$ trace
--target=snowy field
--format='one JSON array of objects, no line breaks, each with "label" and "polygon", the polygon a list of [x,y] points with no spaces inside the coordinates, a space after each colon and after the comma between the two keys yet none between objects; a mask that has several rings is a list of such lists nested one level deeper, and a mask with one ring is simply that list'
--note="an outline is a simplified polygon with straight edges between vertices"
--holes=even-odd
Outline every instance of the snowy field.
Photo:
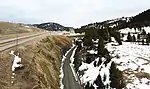
[{"label": "snowy field", "polygon": [[110,53],[113,57],[112,61],[113,60],[116,64],[117,62],[117,68],[122,71],[125,73],[123,74],[127,77],[127,81],[128,79],[131,80],[126,83],[128,83],[127,85],[127,89],[150,89],[150,46],[146,45],[139,45],[135,43],[123,42],[123,45],[117,46],[116,47],[116,43],[108,43],[106,47]]}]

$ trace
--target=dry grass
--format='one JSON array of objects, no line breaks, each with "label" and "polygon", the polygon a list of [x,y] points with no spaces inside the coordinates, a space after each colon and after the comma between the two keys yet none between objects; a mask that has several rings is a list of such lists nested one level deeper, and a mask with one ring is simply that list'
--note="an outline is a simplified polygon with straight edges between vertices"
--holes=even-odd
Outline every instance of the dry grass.
[{"label": "dry grass", "polygon": [[68,39],[70,38],[63,36],[53,36],[54,41],[55,39],[55,44],[60,45],[70,44],[71,42],[72,41]]},{"label": "dry grass", "polygon": [[145,78],[150,79],[150,74],[143,72],[138,72],[140,73],[135,73],[136,77],[142,79],[140,78]]},{"label": "dry grass", "polygon": [[3,89],[59,89],[59,74],[61,54],[61,47],[63,46],[67,46],[71,45],[71,43],[70,39],[65,37],[59,36],[51,36],[44,39],[39,42],[33,43],[32,44],[21,47],[20,47],[15,51],[20,53],[20,57],[22,58],[22,63],[25,67],[24,68],[17,71],[16,72],[15,82],[12,86],[10,83],[11,68],[12,62],[11,58],[12,59],[11,55],[8,55],[8,52],[1,53],[0,56],[0,73],[1,71],[4,75],[5,76],[0,75],[0,79],[2,80],[3,78],[1,77],[4,77],[4,81],[0,81],[0,89],[2,88]]},{"label": "dry grass", "polygon": [[149,73],[141,72],[143,71],[138,71],[138,69],[135,71],[134,71],[131,69],[127,69],[123,71],[123,73],[125,81],[126,84],[134,82],[135,77],[137,77],[139,79],[145,78],[150,79],[150,74]]},{"label": "dry grass", "polygon": [[0,35],[4,35],[13,34],[21,33],[34,32],[40,31],[42,30],[34,27],[29,26],[31,27],[27,27],[23,25],[15,23],[5,22],[0,22]]}]

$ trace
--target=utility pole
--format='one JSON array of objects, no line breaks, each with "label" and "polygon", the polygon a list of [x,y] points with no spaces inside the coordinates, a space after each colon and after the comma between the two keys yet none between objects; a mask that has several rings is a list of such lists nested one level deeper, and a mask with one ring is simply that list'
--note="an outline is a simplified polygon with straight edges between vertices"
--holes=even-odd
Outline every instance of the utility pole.
[{"label": "utility pole", "polygon": [[17,24],[15,23],[16,24],[13,23],[15,27],[14,29],[16,29],[16,51],[18,51],[18,41],[19,33],[19,29],[17,29]]}]

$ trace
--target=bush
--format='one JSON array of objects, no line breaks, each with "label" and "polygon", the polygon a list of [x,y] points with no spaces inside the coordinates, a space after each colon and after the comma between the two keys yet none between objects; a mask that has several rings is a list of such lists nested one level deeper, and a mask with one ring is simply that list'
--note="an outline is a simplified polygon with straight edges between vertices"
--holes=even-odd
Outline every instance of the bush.
[{"label": "bush", "polygon": [[126,86],[125,85],[123,78],[122,72],[120,71],[116,68],[116,65],[113,61],[110,68],[110,79],[111,81],[110,85],[112,88],[121,89]]}]

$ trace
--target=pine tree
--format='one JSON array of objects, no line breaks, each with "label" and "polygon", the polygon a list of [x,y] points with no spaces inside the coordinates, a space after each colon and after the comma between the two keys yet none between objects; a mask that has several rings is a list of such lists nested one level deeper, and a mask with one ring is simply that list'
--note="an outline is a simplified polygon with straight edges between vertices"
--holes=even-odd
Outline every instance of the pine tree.
[{"label": "pine tree", "polygon": [[142,44],[143,46],[145,42],[143,38],[142,40]]},{"label": "pine tree", "polygon": [[146,35],[146,32],[143,28],[142,33],[144,35]]},{"label": "pine tree", "polygon": [[127,41],[130,42],[132,41],[132,36],[131,38],[130,32],[128,32]]},{"label": "pine tree", "polygon": [[140,34],[138,34],[137,37],[138,40],[140,40]]},{"label": "pine tree", "polygon": [[111,81],[110,85],[112,88],[121,89],[125,86],[125,84],[123,80],[123,76],[121,71],[118,70],[115,63],[113,61],[110,68],[110,81]]},{"label": "pine tree", "polygon": [[98,55],[104,56],[105,55],[104,52],[104,40],[101,36],[99,39],[98,46]]},{"label": "pine tree", "polygon": [[84,38],[83,39],[83,45],[85,46],[92,47],[93,45],[92,37],[91,37],[89,32],[87,31]]},{"label": "pine tree", "polygon": [[150,34],[149,32],[146,36],[146,43],[149,44],[150,42]]},{"label": "pine tree", "polygon": [[136,43],[136,38],[134,34],[132,38],[134,43],[135,41]]},{"label": "pine tree", "polygon": [[120,32],[115,32],[117,31],[113,32],[112,31],[111,36],[115,38],[115,40],[120,44],[118,45],[122,45],[121,38],[120,40],[121,36],[120,38]]}]

